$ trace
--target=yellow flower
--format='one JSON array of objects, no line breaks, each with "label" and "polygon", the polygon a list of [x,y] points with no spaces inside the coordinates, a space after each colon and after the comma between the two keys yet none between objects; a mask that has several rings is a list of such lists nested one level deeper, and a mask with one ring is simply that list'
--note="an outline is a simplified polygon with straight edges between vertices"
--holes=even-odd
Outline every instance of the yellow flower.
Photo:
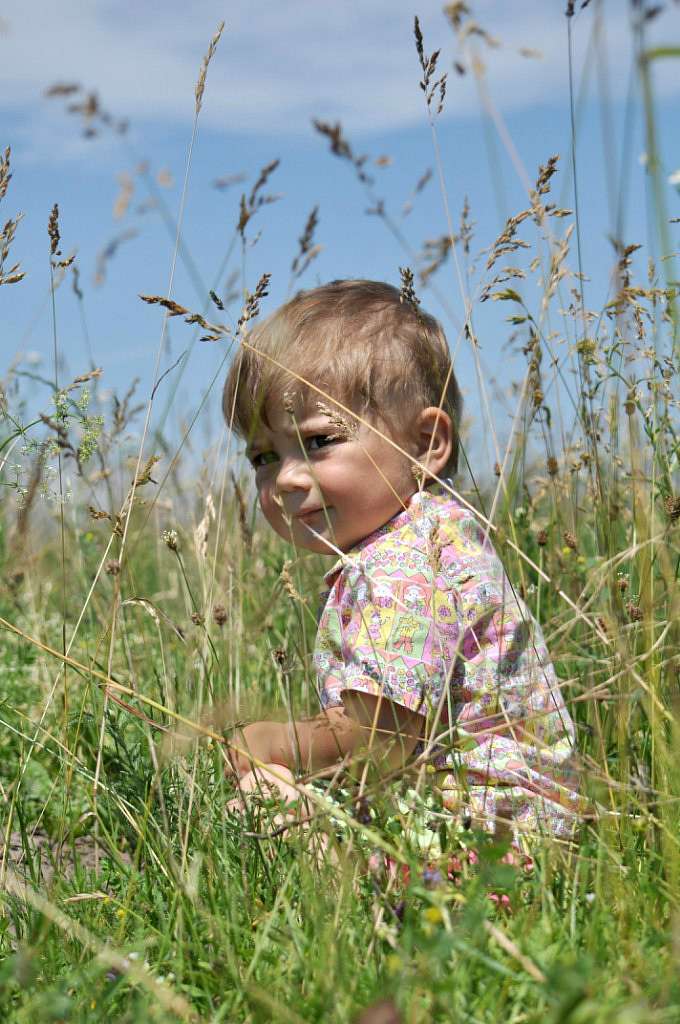
[{"label": "yellow flower", "polygon": [[432,906],[426,909],[423,916],[426,921],[430,924],[436,925],[442,922],[443,918],[441,910],[437,907]]},{"label": "yellow flower", "polygon": [[401,957],[393,952],[386,958],[386,966],[389,974],[398,974],[403,968],[403,963]]}]

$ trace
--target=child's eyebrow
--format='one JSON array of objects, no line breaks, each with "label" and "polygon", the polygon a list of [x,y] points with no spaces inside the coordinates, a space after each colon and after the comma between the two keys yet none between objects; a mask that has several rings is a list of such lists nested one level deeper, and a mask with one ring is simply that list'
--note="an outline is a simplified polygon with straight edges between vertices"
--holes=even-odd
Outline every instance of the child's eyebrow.
[{"label": "child's eyebrow", "polygon": [[[321,433],[333,430],[333,424],[326,413],[317,412],[301,419],[291,419],[281,432],[286,436],[294,438],[298,432],[302,433],[317,432]],[[276,434],[272,433],[268,436],[252,440],[245,448],[245,455],[249,458],[271,447],[274,443]]]},{"label": "child's eyebrow", "polygon": [[[332,428],[332,424],[329,419],[325,414],[319,414],[317,413],[296,422],[299,430],[316,430],[323,431]],[[291,424],[294,433],[295,431],[295,425]]]}]

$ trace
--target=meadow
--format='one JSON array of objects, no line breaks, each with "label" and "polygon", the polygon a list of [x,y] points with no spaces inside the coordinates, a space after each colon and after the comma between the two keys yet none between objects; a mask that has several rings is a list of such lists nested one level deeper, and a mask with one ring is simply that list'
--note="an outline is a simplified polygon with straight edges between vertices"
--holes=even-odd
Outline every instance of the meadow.
[{"label": "meadow", "polygon": [[[482,391],[482,405],[498,456],[493,471],[480,477],[465,456],[473,442],[467,427],[457,491],[487,520],[511,580],[541,624],[576,726],[585,812],[573,845],[542,839],[511,865],[507,845],[473,829],[453,830],[426,769],[383,780],[360,764],[311,780],[295,819],[282,828],[275,800],[256,799],[244,817],[224,813],[235,787],[224,771],[224,737],[258,715],[289,719],[317,713],[316,689],[310,669],[321,558],[297,558],[262,522],[236,441],[224,432],[202,459],[191,448],[191,422],[167,437],[153,425],[165,398],[160,360],[166,326],[224,348],[225,365],[267,302],[268,277],[220,287],[196,310],[184,295],[141,296],[158,311],[160,339],[154,380],[114,395],[99,415],[100,368],[90,364],[74,378],[37,381],[15,364],[4,369],[0,387],[0,1012],[6,1022],[328,1021],[391,1024],[426,1021],[663,1024],[680,1020],[680,489],[677,282],[674,277],[671,217],[665,207],[648,67],[680,55],[671,49],[640,55],[652,204],[661,255],[641,267],[636,240],[614,239],[610,297],[601,310],[585,304],[578,194],[562,207],[553,194],[568,155],[545,154],[525,199],[496,238],[474,237],[469,210],[451,216],[416,262],[394,246],[406,300],[427,302],[427,290],[448,275],[460,288],[464,308],[459,341],[477,351],[476,320],[485,303],[502,308],[509,343],[525,357],[523,381],[510,394],[513,427],[503,435],[493,419],[498,397]],[[51,269],[55,358],[60,349],[57,309],[67,286],[78,294],[78,259],[65,254],[56,204],[44,236]],[[0,241],[0,290],[31,286],[9,252],[20,229],[12,204],[11,151],[0,161],[0,197],[6,222]],[[439,107],[447,101],[444,72],[416,24],[415,47],[436,156]],[[251,218],[266,216],[269,165],[240,201],[233,248],[245,247]],[[322,141],[371,194],[367,168],[337,125],[317,122]],[[312,216],[291,259],[291,285],[304,288],[316,255]],[[193,136],[221,38],[217,31],[198,70]],[[450,4],[451,28],[471,35],[466,4]],[[179,253],[192,152],[174,225]],[[48,387],[50,400],[36,410],[36,383]]]}]

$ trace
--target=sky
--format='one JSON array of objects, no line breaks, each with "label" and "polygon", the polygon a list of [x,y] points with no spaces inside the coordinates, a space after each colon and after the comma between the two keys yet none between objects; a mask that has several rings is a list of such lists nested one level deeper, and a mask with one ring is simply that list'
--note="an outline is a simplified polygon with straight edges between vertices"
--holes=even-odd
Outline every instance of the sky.
[{"label": "sky", "polygon": [[[319,206],[315,242],[323,248],[295,288],[343,277],[369,277],[399,283],[399,266],[418,266],[424,242],[447,233],[447,207],[455,231],[466,196],[474,223],[473,256],[492,244],[508,216],[526,206],[526,190],[549,155],[561,156],[553,194],[560,205],[574,208],[567,25],[564,0],[479,0],[468,5],[487,39],[473,32],[462,47],[443,13],[441,0],[422,0],[416,6],[393,0],[214,2],[67,0],[58,5],[7,0],[0,10],[0,148],[11,145],[13,178],[0,210],[2,222],[22,211],[10,262],[20,261],[25,280],[0,289],[3,328],[0,380],[11,366],[51,377],[54,345],[46,225],[52,205],[58,202],[63,253],[76,252],[83,298],[79,305],[68,276],[54,296],[61,380],[99,365],[103,371],[97,398],[105,411],[112,389],[122,393],[136,376],[141,400],[148,398],[153,385],[162,319],[138,294],[168,294],[190,309],[203,310],[209,287],[224,295],[227,279],[251,291],[262,273],[273,275],[264,314],[287,298],[298,241],[312,208]],[[634,56],[631,5],[625,0],[593,0],[571,20],[576,129],[576,160],[586,304],[599,310],[610,292],[614,258],[610,235],[641,244],[640,265],[659,252],[651,210],[642,103]],[[487,439],[490,414],[506,430],[514,410],[500,394],[524,372],[522,358],[508,348],[511,332],[502,303],[474,307],[484,381],[497,398],[489,407],[481,398],[473,358],[460,332],[465,306],[458,277],[449,260],[420,292],[424,307],[443,320],[481,455],[494,460]],[[226,349],[195,341],[190,327],[173,319],[161,356],[160,373],[185,356],[161,383],[154,401],[154,421],[175,432],[191,419],[212,387],[195,434],[197,448],[214,440],[219,428],[218,396]],[[667,216],[680,216],[680,195],[668,179],[680,166],[678,60],[665,59],[651,66]],[[427,54],[439,48],[438,73],[449,73],[444,108],[430,130],[412,28],[418,14]],[[235,234],[241,193],[251,189],[262,167],[279,159],[263,191],[273,198],[251,219],[244,247]],[[313,119],[337,123],[373,182],[368,191],[313,127]],[[680,45],[680,5],[671,0],[644,28],[644,46]],[[192,146],[195,83],[208,43],[222,20],[226,26],[208,70],[203,104]],[[94,90],[110,121],[90,136],[82,116],[66,109]],[[56,82],[81,86],[69,97],[45,95]],[[182,210],[182,246],[175,262],[173,236]],[[522,283],[529,305],[539,303],[535,282]],[[372,212],[380,199],[395,231]],[[35,402],[48,392],[23,378]],[[474,274],[462,289],[478,294],[480,278]],[[419,193],[414,190],[429,168],[433,175]],[[237,320],[241,300],[234,299],[227,310]],[[185,204],[181,194],[191,145]]]}]

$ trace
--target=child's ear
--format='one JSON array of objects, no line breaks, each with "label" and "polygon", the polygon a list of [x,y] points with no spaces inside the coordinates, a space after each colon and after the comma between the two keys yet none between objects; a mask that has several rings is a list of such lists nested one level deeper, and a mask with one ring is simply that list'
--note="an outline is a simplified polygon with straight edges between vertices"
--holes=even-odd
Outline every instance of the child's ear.
[{"label": "child's ear", "polygon": [[427,407],[417,415],[415,422],[416,455],[421,465],[432,474],[439,476],[448,464],[451,457],[453,446],[453,426],[451,418],[445,411],[436,407]]}]

